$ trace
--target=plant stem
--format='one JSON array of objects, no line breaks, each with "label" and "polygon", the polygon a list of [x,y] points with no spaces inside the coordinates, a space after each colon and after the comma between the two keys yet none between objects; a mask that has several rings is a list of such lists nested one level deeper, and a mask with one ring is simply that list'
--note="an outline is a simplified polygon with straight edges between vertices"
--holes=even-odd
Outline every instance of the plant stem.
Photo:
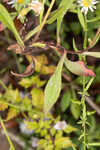
[{"label": "plant stem", "polygon": [[83,48],[86,49],[87,45],[87,18],[85,14],[85,18],[84,16],[85,20],[85,22],[86,30],[84,34],[84,39]]},{"label": "plant stem", "polygon": [[2,101],[0,100],[1,105],[2,103],[9,106],[14,108],[17,109],[21,109],[21,107],[10,103],[8,102]]},{"label": "plant stem", "polygon": [[86,110],[85,97],[85,77],[83,77],[83,92],[82,99],[81,100],[83,109],[82,116],[82,123],[84,136],[84,150],[86,150],[86,144],[87,146],[86,141],[86,122],[87,118],[86,114]]},{"label": "plant stem", "polygon": [[6,129],[2,119],[0,116],[0,122],[5,134],[10,145],[10,149],[15,150],[14,146],[13,145],[12,141],[11,141]]},{"label": "plant stem", "polygon": [[6,86],[3,82],[4,81],[0,80],[0,83],[5,90],[6,91],[7,91],[7,87]]},{"label": "plant stem", "polygon": [[14,58],[15,58],[18,70],[19,73],[21,73],[21,69],[22,71],[20,64],[20,63],[16,54],[17,53],[13,53]]},{"label": "plant stem", "polygon": [[26,108],[27,109],[22,109],[22,106],[12,104],[8,102],[6,102],[2,100],[0,100],[0,103],[7,104],[9,106],[19,110],[23,113],[23,112],[27,111],[32,113],[37,114],[42,116],[42,113],[35,110],[30,110]]},{"label": "plant stem", "polygon": [[88,143],[88,146],[100,146],[100,143],[98,142],[96,143]]},{"label": "plant stem", "polygon": [[99,20],[100,20],[100,17],[98,17],[88,20],[87,21],[88,23],[95,22]]},{"label": "plant stem", "polygon": [[43,28],[46,23],[46,21],[48,17],[53,6],[55,2],[55,0],[52,0],[48,10],[41,25],[40,28],[39,32],[37,33],[34,39],[34,42],[37,40]]},{"label": "plant stem", "polygon": [[[86,128],[87,114],[86,110],[85,97],[86,92],[87,92],[85,88],[86,84],[86,77],[83,77],[83,89],[82,100],[81,98],[83,112],[82,113],[82,122],[83,132],[84,138],[83,136],[84,140],[84,150],[86,150],[87,144],[86,132]],[[84,20],[85,18],[85,22],[86,30],[84,34],[84,38],[83,49],[85,50],[87,47],[87,18],[85,14]],[[86,57],[83,58],[86,63]]]}]

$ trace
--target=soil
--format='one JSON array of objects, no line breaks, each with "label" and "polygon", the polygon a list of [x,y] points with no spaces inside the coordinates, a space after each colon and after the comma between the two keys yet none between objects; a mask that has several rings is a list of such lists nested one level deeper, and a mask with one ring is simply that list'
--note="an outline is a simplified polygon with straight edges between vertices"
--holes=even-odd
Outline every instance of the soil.
[{"label": "soil", "polygon": [[[0,134],[0,150],[9,150],[10,147],[6,137],[4,134],[5,133],[1,131]],[[20,146],[19,145],[19,144],[13,141],[12,142],[15,148],[15,150],[22,150],[24,149]],[[14,129],[7,129],[8,132],[14,134],[15,134],[15,133]]]}]

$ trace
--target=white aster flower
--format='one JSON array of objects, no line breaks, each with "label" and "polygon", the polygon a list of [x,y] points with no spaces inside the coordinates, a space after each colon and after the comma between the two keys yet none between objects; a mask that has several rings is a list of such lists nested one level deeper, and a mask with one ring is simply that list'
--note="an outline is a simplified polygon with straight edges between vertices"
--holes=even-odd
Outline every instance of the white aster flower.
[{"label": "white aster flower", "polygon": [[65,121],[58,121],[54,127],[56,130],[64,130],[66,128],[67,124]]},{"label": "white aster flower", "polygon": [[96,10],[96,6],[95,5],[99,2],[95,0],[78,0],[78,4],[82,7],[81,11],[86,14],[87,14],[87,13],[89,9],[93,12],[94,10],[95,8]]},{"label": "white aster flower", "polygon": [[29,5],[30,9],[34,10],[34,12],[38,15],[39,15],[42,9],[42,3],[41,3],[37,0],[32,0],[32,1]]},{"label": "white aster flower", "polygon": [[31,142],[32,147],[34,148],[38,147],[39,143],[40,140],[38,138],[32,137]]},{"label": "white aster flower", "polygon": [[15,2],[19,4],[22,4],[23,2],[23,0],[11,0],[7,2],[8,5],[12,5],[12,9],[14,6]]},{"label": "white aster flower", "polygon": [[34,131],[30,129],[28,129],[26,124],[24,122],[20,122],[19,125],[19,126],[21,133],[28,135],[32,134]]}]

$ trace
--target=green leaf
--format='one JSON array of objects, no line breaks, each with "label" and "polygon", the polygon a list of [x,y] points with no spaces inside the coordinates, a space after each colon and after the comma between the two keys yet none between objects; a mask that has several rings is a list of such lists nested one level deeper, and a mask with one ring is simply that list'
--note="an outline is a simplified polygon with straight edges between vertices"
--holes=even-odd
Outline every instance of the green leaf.
[{"label": "green leaf", "polygon": [[76,99],[71,99],[72,103],[74,103],[80,105],[81,105],[81,101]]},{"label": "green leaf", "polygon": [[73,48],[75,52],[78,52],[78,48],[76,46],[75,39],[73,37]]},{"label": "green leaf", "polygon": [[70,91],[68,91],[65,93],[64,94],[61,101],[61,109],[64,113],[65,109],[66,111],[69,106],[71,101],[71,95]]},{"label": "green leaf", "polygon": [[25,37],[25,41],[29,40],[32,36],[38,32],[40,28],[40,25],[38,25],[38,26],[34,28],[34,29],[29,32],[28,33]]},{"label": "green leaf", "polygon": [[69,137],[59,137],[61,138],[57,138],[55,141],[55,146],[59,147],[60,148],[67,148],[73,145],[72,144],[72,143]]},{"label": "green leaf", "polygon": [[87,76],[95,76],[94,72],[86,67],[83,61],[79,61],[73,62],[69,60],[66,58],[64,63],[65,63],[66,68],[71,72],[76,75]]},{"label": "green leaf", "polygon": [[66,125],[68,126],[64,129],[64,133],[65,132],[69,134],[72,132],[78,131],[76,130],[78,129],[70,125]]},{"label": "green leaf", "polygon": [[61,13],[63,13],[63,7],[61,7],[51,13],[49,19],[47,21],[48,24],[51,24],[58,18]]},{"label": "green leaf", "polygon": [[42,87],[45,83],[47,81],[43,80],[40,80],[39,76],[33,76],[30,78],[22,78],[22,80],[18,83],[25,88],[28,88],[32,86],[33,85],[37,86],[38,87]]},{"label": "green leaf", "polygon": [[37,43],[33,43],[29,46],[32,47],[34,47],[45,48],[46,45],[44,43],[38,42]]},{"label": "green leaf", "polygon": [[20,45],[20,46],[24,47],[24,44],[19,35],[15,27],[12,19],[10,15],[6,9],[1,3],[0,6],[0,20],[7,28],[8,26],[8,29],[12,31],[17,41]]},{"label": "green leaf", "polygon": [[2,98],[0,98],[0,111],[5,111],[8,107],[8,105],[4,103],[3,102]]},{"label": "green leaf", "polygon": [[61,24],[64,16],[68,10],[69,9],[70,9],[74,1],[75,0],[62,0],[59,6],[59,8],[63,7],[63,12],[58,16],[57,21],[57,36],[59,36]]},{"label": "green leaf", "polygon": [[86,28],[84,17],[79,7],[78,8],[78,17],[81,25],[84,31],[88,30]]},{"label": "green leaf", "polygon": [[4,99],[5,97],[6,101],[14,103],[19,103],[21,99],[20,100],[20,95],[18,89],[14,90],[10,87],[9,86],[5,94],[4,95]]},{"label": "green leaf", "polygon": [[21,110],[24,111],[28,111],[26,110],[31,111],[32,109],[32,104],[30,100],[26,95],[22,100],[22,102],[20,106],[21,106]]},{"label": "green leaf", "polygon": [[85,51],[87,52],[83,52],[82,55],[91,56],[98,58],[100,58],[100,52],[91,52]]},{"label": "green leaf", "polygon": [[64,54],[59,63],[54,74],[52,76],[48,82],[46,86],[44,94],[45,94],[44,99],[44,111],[47,113],[52,107],[56,102],[59,96],[61,89],[61,81],[62,83],[61,79],[61,75],[62,69],[66,54]]},{"label": "green leaf", "polygon": [[39,21],[40,19],[40,26],[42,23],[44,12],[44,10],[45,0],[43,0],[42,3],[42,10],[40,12],[40,16]]},{"label": "green leaf", "polygon": [[43,108],[44,96],[43,90],[38,88],[33,88],[31,92],[32,98],[32,105],[35,106],[35,107],[40,109]]},{"label": "green leaf", "polygon": [[77,119],[80,117],[80,105],[76,104],[77,103],[72,103],[71,106],[70,110],[71,108],[71,112],[74,118]]},{"label": "green leaf", "polygon": [[10,107],[7,114],[6,121],[8,121],[15,118],[19,113],[19,110],[15,108],[11,107]]}]

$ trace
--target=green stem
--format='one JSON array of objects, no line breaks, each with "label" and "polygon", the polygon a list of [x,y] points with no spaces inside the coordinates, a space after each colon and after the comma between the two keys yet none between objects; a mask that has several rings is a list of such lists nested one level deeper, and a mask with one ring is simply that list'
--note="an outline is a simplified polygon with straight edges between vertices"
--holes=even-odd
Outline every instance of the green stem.
[{"label": "green stem", "polygon": [[87,32],[86,30],[84,37],[84,41],[83,48],[86,49],[87,45]]},{"label": "green stem", "polygon": [[87,19],[85,14],[85,22],[86,30],[84,34],[84,39],[83,48],[86,49],[87,45]]},{"label": "green stem", "polygon": [[2,101],[0,99],[0,103],[2,103],[11,107],[13,107],[20,110],[22,108],[20,106],[14,105],[8,102]]},{"label": "green stem", "polygon": [[[86,107],[85,100],[85,96],[86,92],[87,92],[85,88],[86,84],[86,79],[87,78],[83,77],[83,92],[82,99],[81,99],[83,111],[82,114],[82,123],[84,138],[84,150],[86,150],[87,144],[86,130],[86,126],[87,116]],[[85,14],[85,22],[86,30],[84,34],[84,39],[83,48],[86,49],[87,47],[87,18]],[[86,62],[86,57],[84,57],[84,61]]]},{"label": "green stem", "polygon": [[42,116],[42,112],[39,112],[35,110],[33,110],[29,111],[31,110],[26,108],[26,109],[21,108],[23,107],[21,106],[15,105],[8,102],[7,102],[0,100],[0,103],[2,103],[14,108],[20,110],[22,112],[27,111],[32,113],[37,114]]},{"label": "green stem", "polygon": [[90,20],[87,20],[88,23],[95,22],[99,20],[100,20],[100,17],[97,17]]},{"label": "green stem", "polygon": [[73,144],[72,146],[73,150],[77,150]]},{"label": "green stem", "polygon": [[6,91],[7,91],[7,87],[6,86],[3,82],[4,81],[0,80],[0,83],[5,90]]},{"label": "green stem", "polygon": [[34,39],[34,42],[37,40],[43,28],[46,23],[46,21],[48,17],[53,6],[55,2],[55,0],[52,0],[48,10],[41,25],[40,28],[39,32],[37,34]]},{"label": "green stem", "polygon": [[21,69],[22,71],[20,64],[20,63],[16,54],[17,53],[13,53],[13,55],[15,58],[18,70],[19,73],[21,73]]},{"label": "green stem", "polygon": [[99,141],[98,143],[88,143],[88,146],[100,146],[100,145]]},{"label": "green stem", "polygon": [[10,145],[10,147],[12,150],[16,150],[15,149],[13,145],[12,141],[11,141],[6,129],[2,119],[0,116],[0,122],[5,134]]},{"label": "green stem", "polygon": [[87,118],[86,114],[86,110],[85,97],[85,83],[86,85],[85,80],[86,82],[85,77],[83,77],[83,90],[82,101],[81,99],[82,103],[83,110],[82,119],[82,123],[84,136],[84,150],[86,150],[86,144],[87,146],[86,139],[86,122]]}]

